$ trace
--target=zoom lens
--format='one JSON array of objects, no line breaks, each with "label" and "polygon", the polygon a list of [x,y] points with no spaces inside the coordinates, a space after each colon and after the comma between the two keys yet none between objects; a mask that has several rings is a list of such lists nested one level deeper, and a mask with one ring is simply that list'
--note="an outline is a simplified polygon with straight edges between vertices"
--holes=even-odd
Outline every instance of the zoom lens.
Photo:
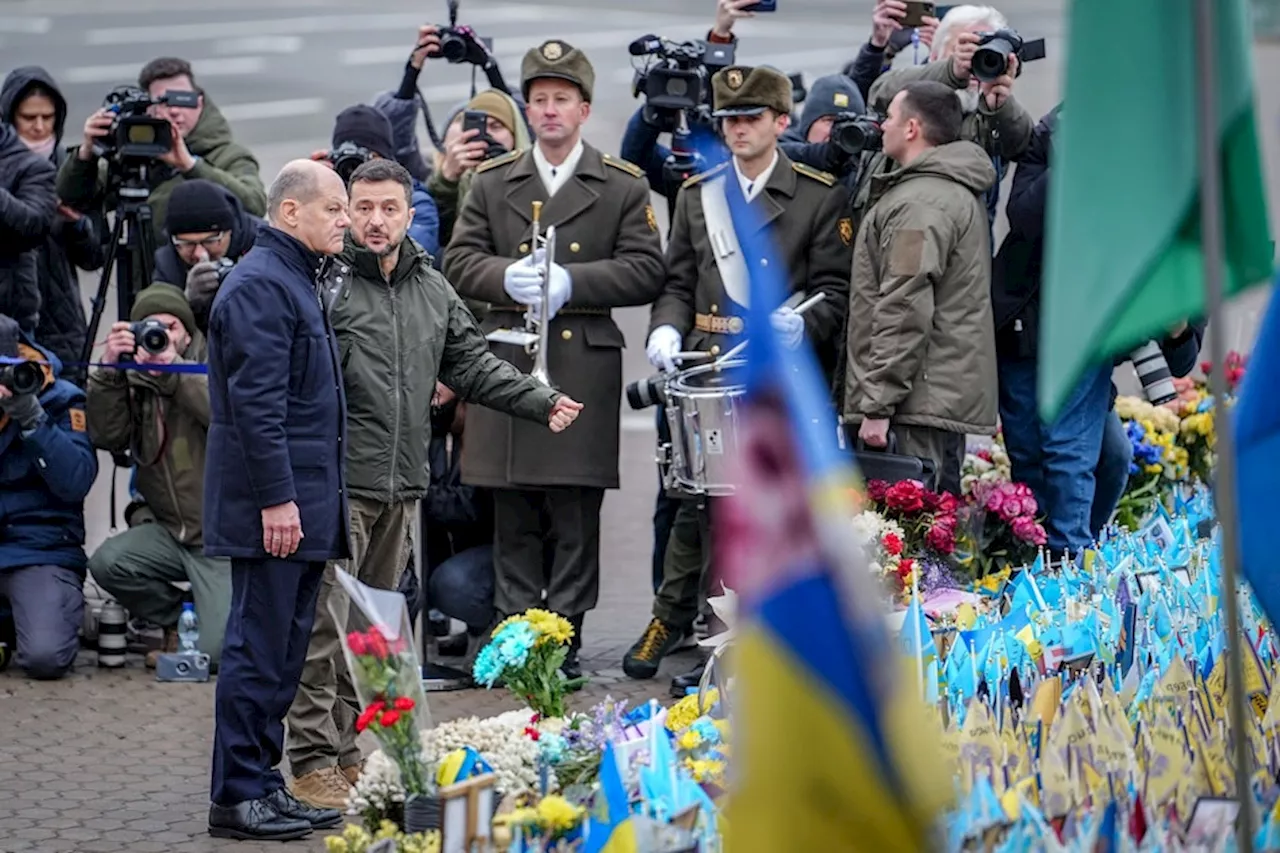
[{"label": "zoom lens", "polygon": [[1130,353],[1130,359],[1143,387],[1144,396],[1155,406],[1171,401],[1177,397],[1170,368],[1157,342],[1151,341]]},{"label": "zoom lens", "polygon": [[665,377],[660,374],[630,383],[626,388],[627,401],[631,409],[639,411],[664,402],[665,396]]}]

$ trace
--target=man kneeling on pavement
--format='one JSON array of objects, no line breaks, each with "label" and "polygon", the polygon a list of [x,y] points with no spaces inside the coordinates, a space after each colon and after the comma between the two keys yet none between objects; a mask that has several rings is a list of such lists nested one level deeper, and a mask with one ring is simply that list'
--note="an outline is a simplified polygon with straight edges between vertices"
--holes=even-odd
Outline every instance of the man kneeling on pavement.
[{"label": "man kneeling on pavement", "polygon": [[429,455],[432,404],[438,379],[456,391],[459,397],[561,431],[572,423],[582,405],[534,379],[492,354],[472,315],[446,278],[432,266],[430,256],[408,233],[414,214],[412,176],[392,159],[372,159],[356,168],[349,181],[350,226],[344,250],[319,282],[339,346],[347,412],[346,478],[350,510],[351,559],[343,565],[327,564],[316,606],[315,621],[299,686],[288,715],[287,750],[293,776],[292,795],[312,806],[343,809],[362,765],[354,724],[360,708],[340,646],[345,630],[347,599],[334,573],[343,569],[369,586],[395,591],[410,555],[416,502],[425,497],[430,486]]},{"label": "man kneeling on pavement", "polygon": [[34,679],[57,679],[72,669],[79,647],[78,635],[83,613],[84,536],[83,502],[97,475],[97,459],[85,430],[84,393],[77,387],[57,377],[61,367],[58,359],[36,345],[10,316],[0,314],[0,441],[0,598],[8,598],[15,622],[17,664]]},{"label": "man kneeling on pavement", "polygon": [[[145,504],[128,515],[129,530],[107,539],[89,559],[89,569],[98,584],[132,614],[165,627],[163,651],[177,651],[176,627],[186,595],[176,584],[188,582],[201,628],[196,648],[209,656],[214,667],[220,655],[231,599],[230,561],[203,555],[201,514],[207,433],[211,416],[207,373],[97,367],[90,374],[87,392],[88,432],[95,446],[116,453],[129,452],[137,473],[136,488]],[[124,321],[113,324],[100,362],[110,366],[131,360],[140,365],[198,366],[206,362],[207,345],[182,290],[170,284],[156,283],[139,293],[131,313],[132,322],[157,321],[165,327],[169,346],[159,354],[143,347]],[[156,666],[155,652],[147,657],[148,668]]]}]

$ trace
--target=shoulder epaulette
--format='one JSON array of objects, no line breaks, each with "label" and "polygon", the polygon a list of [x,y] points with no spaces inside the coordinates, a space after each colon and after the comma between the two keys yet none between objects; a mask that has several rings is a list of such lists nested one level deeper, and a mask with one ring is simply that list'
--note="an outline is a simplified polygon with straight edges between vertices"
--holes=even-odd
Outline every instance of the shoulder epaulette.
[{"label": "shoulder epaulette", "polygon": [[688,178],[682,185],[682,189],[692,186],[724,170],[729,164],[725,162],[711,169]]},{"label": "shoulder epaulette", "polygon": [[836,183],[836,177],[828,172],[821,171],[802,163],[796,162],[792,162],[792,166],[795,171],[800,174],[820,182],[830,187]]},{"label": "shoulder epaulette", "polygon": [[512,162],[524,154],[524,149],[517,149],[506,154],[485,161],[475,168],[475,173],[482,173],[489,170]]},{"label": "shoulder epaulette", "polygon": [[646,173],[638,166],[630,162],[607,154],[603,154],[603,160],[605,164],[625,172],[636,178],[644,178]]}]

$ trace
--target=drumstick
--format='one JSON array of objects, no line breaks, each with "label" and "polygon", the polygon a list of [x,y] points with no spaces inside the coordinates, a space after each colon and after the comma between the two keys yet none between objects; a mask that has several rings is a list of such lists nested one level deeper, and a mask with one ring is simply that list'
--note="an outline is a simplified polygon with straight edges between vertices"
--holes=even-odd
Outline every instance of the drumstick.
[{"label": "drumstick", "polygon": [[[820,292],[807,299],[794,309],[796,314],[802,314],[823,301],[826,297],[826,293]],[[733,358],[742,352],[747,346],[749,341],[743,341],[720,357],[715,363],[717,366]]]}]

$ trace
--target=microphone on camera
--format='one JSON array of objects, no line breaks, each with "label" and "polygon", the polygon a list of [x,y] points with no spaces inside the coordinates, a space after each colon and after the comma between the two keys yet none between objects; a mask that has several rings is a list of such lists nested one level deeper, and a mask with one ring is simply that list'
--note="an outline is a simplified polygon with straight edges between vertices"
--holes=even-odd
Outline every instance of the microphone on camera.
[{"label": "microphone on camera", "polygon": [[657,35],[649,34],[635,40],[630,44],[628,49],[631,56],[644,56],[659,52],[662,45],[662,40]]}]

